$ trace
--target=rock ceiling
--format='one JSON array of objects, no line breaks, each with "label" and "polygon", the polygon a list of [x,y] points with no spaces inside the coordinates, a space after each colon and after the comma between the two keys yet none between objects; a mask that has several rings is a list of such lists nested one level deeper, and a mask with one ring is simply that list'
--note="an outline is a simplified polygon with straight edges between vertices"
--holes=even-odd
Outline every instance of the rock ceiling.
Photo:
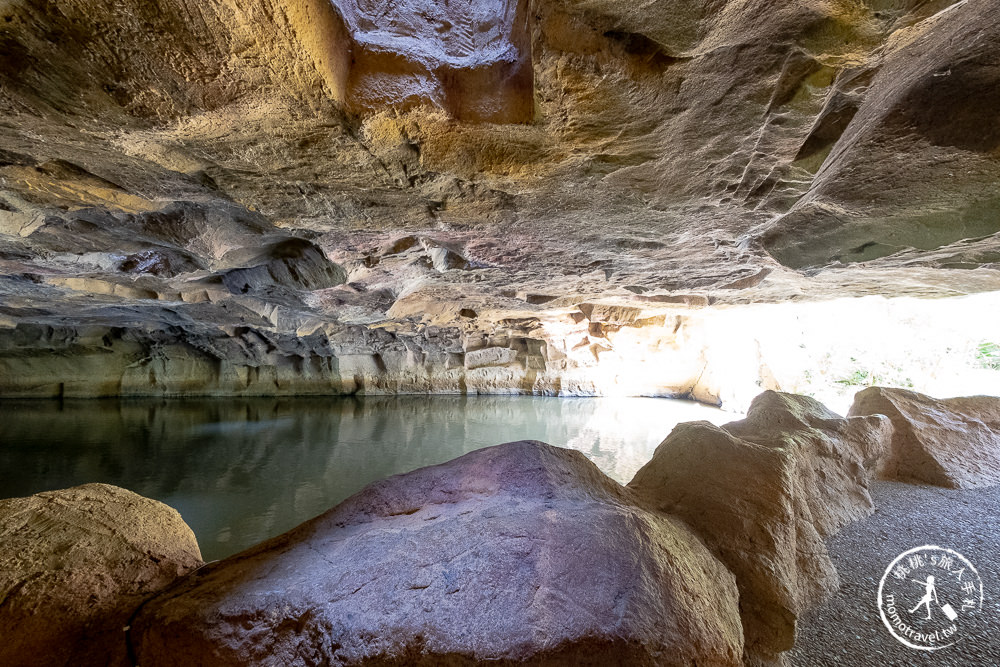
[{"label": "rock ceiling", "polygon": [[[9,378],[39,372],[28,357],[118,359],[114,374],[80,393],[122,393],[123,384],[157,383],[149,359],[166,359],[174,391],[190,390],[177,363],[234,362],[239,386],[254,385],[247,369],[283,366],[266,355],[281,354],[299,378],[303,362],[323,378],[384,373],[384,358],[368,370],[347,373],[344,349],[317,362],[316,349],[349,339],[363,356],[391,337],[399,354],[431,355],[409,362],[445,365],[476,336],[507,335],[480,345],[518,351],[512,339],[536,340],[531,321],[560,308],[599,349],[608,330],[663,315],[646,311],[596,320],[578,305],[604,301],[635,309],[695,307],[871,295],[934,297],[1000,289],[1000,1],[936,0],[662,0],[639,4],[606,0],[379,0],[158,0],[12,0],[0,6],[0,354],[6,391],[51,396],[94,373],[84,362],[70,379],[12,383]],[[460,339],[456,345],[427,343],[426,326],[442,326]],[[416,352],[398,337],[411,330],[423,336]],[[219,349],[221,335],[239,341],[239,351]],[[494,378],[496,388],[526,385]],[[533,371],[522,352],[519,371]],[[543,370],[560,361],[543,355]]]}]

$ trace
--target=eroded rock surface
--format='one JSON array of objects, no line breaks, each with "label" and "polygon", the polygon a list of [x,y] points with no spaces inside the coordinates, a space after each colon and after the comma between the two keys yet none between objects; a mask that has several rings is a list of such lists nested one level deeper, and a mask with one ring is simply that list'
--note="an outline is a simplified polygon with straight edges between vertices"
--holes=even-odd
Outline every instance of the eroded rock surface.
[{"label": "eroded rock surface", "polygon": [[[997,263],[998,206],[995,185],[1000,175],[1000,134],[993,119],[1000,88],[1000,15],[995,2],[923,3],[940,11],[918,22],[919,12],[890,34],[883,54],[838,72],[804,150],[818,149],[823,142],[825,158],[808,191],[763,237],[765,245],[781,262],[794,267],[864,261],[895,254],[904,258],[929,257],[939,265],[970,268],[985,260],[990,265]],[[835,127],[841,130],[834,142]]]},{"label": "eroded rock surface", "polygon": [[334,0],[344,23],[346,35],[342,47],[349,54],[340,66],[330,72],[339,85],[338,96],[347,109],[357,112],[369,112],[434,103],[462,121],[530,122],[534,116],[533,81],[527,0],[459,0],[449,3],[408,0],[387,3],[370,0]]},{"label": "eroded rock surface", "polygon": [[734,579],[681,521],[636,507],[632,493],[608,479],[580,453],[533,442],[517,442],[477,451],[447,463],[377,482],[325,514],[254,549],[206,567],[173,590],[145,606],[132,627],[139,664],[155,666],[198,664],[206,660],[218,665],[391,664],[440,665],[488,661],[502,664],[685,665],[740,665],[743,645]]},{"label": "eroded rock surface", "polygon": [[903,389],[873,387],[859,392],[850,411],[851,415],[886,415],[892,422],[894,431],[890,451],[882,471],[885,478],[924,483],[953,488],[970,488],[1000,484],[1000,398],[984,396],[938,399]]},{"label": "eroded rock surface", "polygon": [[[0,9],[0,393],[37,396],[196,392],[232,394],[362,391],[485,391],[567,393],[622,391],[613,379],[654,362],[677,371],[669,380],[626,388],[631,393],[679,394],[719,403],[727,360],[710,359],[682,322],[736,304],[872,295],[961,295],[1000,289],[993,190],[1000,173],[989,116],[996,84],[998,0],[974,2],[703,2],[659,0],[647,3],[492,0],[371,2],[359,0],[254,1],[24,0]],[[514,363],[460,374],[467,345],[493,335],[513,341]],[[647,311],[628,322],[599,306],[589,316],[579,306],[607,303]],[[790,389],[760,364],[745,386]],[[261,250],[300,245],[298,257],[262,257]],[[537,323],[578,318],[557,335],[546,334]],[[225,336],[269,341],[217,346]]]},{"label": "eroded rock surface", "polygon": [[838,589],[839,581],[822,539],[850,521],[866,516],[874,510],[867,489],[869,474],[865,467],[879,460],[887,445],[891,427],[881,418],[842,419],[808,397],[767,392],[756,398],[745,420],[718,427],[702,421],[679,424],[657,449],[652,460],[638,472],[628,486],[659,510],[684,519],[737,577],[748,664],[773,664],[782,662],[782,654],[793,646],[797,617]]},{"label": "eroded rock surface", "polygon": [[176,511],[160,503],[113,486],[90,484],[69,489],[42,493],[30,497],[0,500],[0,663],[13,667],[39,665],[94,666],[131,665],[124,630],[137,607],[146,599],[203,563],[195,537]]}]

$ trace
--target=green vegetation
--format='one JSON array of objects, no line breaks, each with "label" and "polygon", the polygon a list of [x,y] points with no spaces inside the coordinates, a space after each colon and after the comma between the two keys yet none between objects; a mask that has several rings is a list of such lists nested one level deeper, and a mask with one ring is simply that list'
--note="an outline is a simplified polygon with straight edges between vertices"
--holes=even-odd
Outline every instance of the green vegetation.
[{"label": "green vegetation", "polygon": [[848,375],[848,376],[834,380],[835,383],[847,386],[871,386],[876,383],[877,376],[866,370],[861,369],[857,369]]},{"label": "green vegetation", "polygon": [[[878,370],[865,368],[858,366],[846,375],[833,381],[834,383],[846,386],[866,387],[873,386],[883,386],[907,388],[913,388],[914,384],[911,378],[906,376],[903,368],[892,364],[884,364],[884,368]],[[851,362],[858,362],[852,356]]]},{"label": "green vegetation", "polygon": [[981,368],[995,370],[1000,370],[1000,344],[993,342],[984,341],[976,347],[975,358],[977,365]]}]

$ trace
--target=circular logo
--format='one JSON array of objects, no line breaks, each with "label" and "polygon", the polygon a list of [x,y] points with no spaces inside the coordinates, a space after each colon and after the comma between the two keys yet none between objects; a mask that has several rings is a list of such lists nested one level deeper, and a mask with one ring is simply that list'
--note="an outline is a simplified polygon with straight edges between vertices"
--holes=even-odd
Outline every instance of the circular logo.
[{"label": "circular logo", "polygon": [[983,589],[980,577],[974,566],[963,556],[954,550],[931,545],[926,545],[909,550],[899,555],[887,568],[880,582],[877,600],[882,621],[896,639],[910,648],[927,651],[934,651],[950,646],[959,640],[963,621],[981,610],[983,602]]}]

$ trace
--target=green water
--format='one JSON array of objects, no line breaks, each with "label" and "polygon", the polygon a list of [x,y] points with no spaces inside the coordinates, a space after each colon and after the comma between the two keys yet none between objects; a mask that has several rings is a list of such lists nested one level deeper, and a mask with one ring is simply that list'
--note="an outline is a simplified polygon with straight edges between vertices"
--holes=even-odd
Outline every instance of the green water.
[{"label": "green water", "polygon": [[582,451],[612,478],[626,483],[678,421],[704,419],[720,424],[738,417],[695,403],[667,399],[407,396],[362,398],[134,401],[0,401],[0,497],[14,497],[91,482],[112,483],[175,507],[197,535],[205,560],[224,557],[285,531],[326,510],[375,480],[451,459],[479,448],[520,439],[533,439]]}]

